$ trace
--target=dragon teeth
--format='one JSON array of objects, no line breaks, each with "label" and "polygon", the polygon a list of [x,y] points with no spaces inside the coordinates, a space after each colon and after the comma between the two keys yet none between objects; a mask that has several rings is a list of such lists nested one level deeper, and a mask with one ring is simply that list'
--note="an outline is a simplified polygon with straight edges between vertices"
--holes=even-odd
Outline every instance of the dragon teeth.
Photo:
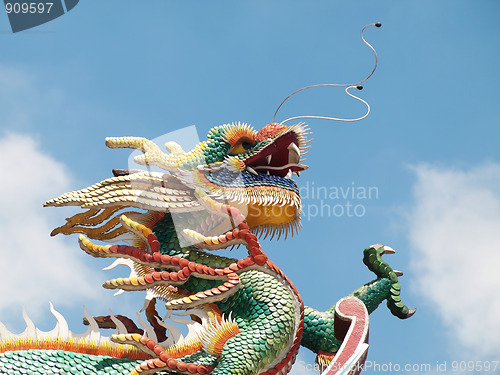
[{"label": "dragon teeth", "polygon": [[300,150],[298,146],[294,143],[292,142],[287,148],[289,152],[288,159],[288,163],[298,163],[300,160]]},{"label": "dragon teeth", "polygon": [[294,143],[293,142],[289,145],[288,149],[294,149],[300,156],[300,150],[298,146]]},{"label": "dragon teeth", "polygon": [[266,159],[268,164],[270,164],[272,159],[272,154],[271,154],[267,156]]},{"label": "dragon teeth", "polygon": [[258,173],[252,168],[248,166],[247,167],[246,169],[251,173],[255,175],[258,175]]},{"label": "dragon teeth", "polygon": [[293,170],[289,169],[287,175],[286,174],[285,178],[290,179],[292,178],[292,171]]}]

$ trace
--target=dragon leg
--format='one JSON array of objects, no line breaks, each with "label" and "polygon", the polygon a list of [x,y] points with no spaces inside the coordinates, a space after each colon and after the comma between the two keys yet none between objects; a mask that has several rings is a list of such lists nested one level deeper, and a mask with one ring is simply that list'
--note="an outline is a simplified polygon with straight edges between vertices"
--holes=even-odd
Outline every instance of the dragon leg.
[{"label": "dragon leg", "polygon": [[398,276],[402,276],[401,272],[392,269],[381,257],[384,254],[393,254],[396,252],[390,247],[377,244],[370,247],[364,250],[364,256],[363,261],[368,268],[377,275],[376,279],[364,285],[351,294],[362,300],[365,304],[369,313],[375,310],[383,300],[387,300],[387,306],[393,315],[401,319],[405,319],[410,317],[415,313],[416,309],[409,309],[401,300],[400,293],[401,287],[398,280]]},{"label": "dragon leg", "polygon": [[[396,252],[390,247],[377,244],[365,249],[363,261],[371,271],[375,273],[377,278],[365,284],[350,294],[360,299],[365,305],[369,313],[373,312],[379,305],[382,301],[387,300],[387,305],[392,314],[401,319],[406,319],[413,315],[416,309],[409,309],[401,300],[400,293],[401,287],[398,281],[398,276],[402,276],[401,272],[393,270],[386,262],[382,260],[381,256],[385,254],[393,254]],[[341,342],[335,337],[334,326],[334,305],[329,310],[322,312],[306,306],[305,308],[304,329],[304,333],[301,344],[318,354],[317,361],[320,365],[327,365],[337,351],[341,347]]]}]

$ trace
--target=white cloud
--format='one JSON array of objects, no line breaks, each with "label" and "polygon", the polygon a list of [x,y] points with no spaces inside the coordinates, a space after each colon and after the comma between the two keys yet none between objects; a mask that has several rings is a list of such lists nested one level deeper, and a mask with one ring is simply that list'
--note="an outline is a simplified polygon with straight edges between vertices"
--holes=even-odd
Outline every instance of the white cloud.
[{"label": "white cloud", "polygon": [[410,238],[414,264],[417,269],[417,286],[421,294],[427,298],[449,329],[454,345],[458,343],[471,355],[485,357],[498,354],[500,343],[500,296],[500,164],[489,164],[465,171],[435,167],[428,165],[420,165],[414,168],[417,178],[414,188],[415,206],[410,215]]},{"label": "white cloud", "polygon": [[80,261],[86,255],[79,251],[74,238],[68,241],[61,236],[51,238],[49,234],[53,228],[64,223],[62,215],[42,206],[43,202],[68,190],[70,186],[70,177],[64,165],[41,151],[37,141],[31,136],[10,133],[0,139],[0,171],[1,175],[0,190],[0,273],[1,277],[0,290],[0,320],[11,314],[19,315],[21,306],[25,305],[30,315],[35,317],[42,312],[48,312],[48,300],[54,302],[56,307],[72,303],[83,297],[95,299],[96,294],[87,281],[96,278],[96,273]]}]

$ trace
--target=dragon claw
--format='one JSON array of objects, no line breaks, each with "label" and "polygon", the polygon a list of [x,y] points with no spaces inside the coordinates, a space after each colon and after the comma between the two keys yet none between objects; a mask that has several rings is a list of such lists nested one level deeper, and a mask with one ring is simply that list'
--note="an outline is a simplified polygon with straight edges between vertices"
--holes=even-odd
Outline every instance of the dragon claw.
[{"label": "dragon claw", "polygon": [[416,309],[410,309],[402,302],[400,294],[401,288],[398,278],[403,275],[402,271],[394,270],[380,257],[384,254],[394,254],[395,250],[388,246],[376,244],[364,250],[364,254],[363,261],[368,268],[377,275],[378,280],[387,279],[391,283],[387,286],[391,288],[388,290],[387,305],[392,314],[402,319],[405,319],[411,316],[415,313]]},{"label": "dragon claw", "polygon": [[386,245],[379,244],[375,244],[368,247],[375,249],[379,255],[390,254],[395,254],[396,252],[394,249]]},{"label": "dragon claw", "polygon": [[397,252],[394,249],[388,246],[383,246],[384,250],[383,250],[382,254],[394,254]]}]

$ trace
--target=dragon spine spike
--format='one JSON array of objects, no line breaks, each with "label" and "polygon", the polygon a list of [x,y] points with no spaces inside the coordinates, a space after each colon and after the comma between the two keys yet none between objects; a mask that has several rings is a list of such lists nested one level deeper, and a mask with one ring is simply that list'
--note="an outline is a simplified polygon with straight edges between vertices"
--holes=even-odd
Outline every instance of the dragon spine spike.
[{"label": "dragon spine spike", "polygon": [[0,323],[0,341],[11,340],[16,340],[26,338],[37,340],[42,339],[54,339],[63,340],[67,339],[88,340],[97,342],[100,341],[109,341],[109,337],[101,336],[97,323],[93,317],[89,315],[85,307],[84,308],[84,314],[89,322],[89,327],[85,333],[81,334],[76,334],[69,330],[67,322],[62,315],[53,306],[50,302],[50,311],[56,319],[56,324],[54,328],[47,332],[42,331],[36,328],[34,324],[29,317],[24,308],[23,309],[23,317],[26,323],[27,327],[25,331],[17,335],[7,330],[7,329],[4,325]]},{"label": "dragon spine spike", "polygon": [[110,313],[110,317],[116,327],[116,333],[114,334],[126,334],[127,332],[127,330],[125,326],[120,320],[115,317],[111,309],[109,309]]},{"label": "dragon spine spike", "polygon": [[193,338],[187,339],[179,343],[170,345],[165,348],[165,352],[169,354],[173,359],[179,358],[198,351],[202,349],[202,346],[199,337],[195,337]]},{"label": "dragon spine spike", "polygon": [[139,313],[136,313],[137,317],[137,320],[144,330],[144,335],[152,340],[157,341],[157,337],[156,334],[153,329],[150,325],[143,321]]},{"label": "dragon spine spike", "polygon": [[222,315],[222,321],[205,326],[199,337],[201,342],[202,347],[206,352],[216,356],[220,356],[225,345],[228,340],[241,332],[236,323],[232,320],[230,315],[227,319]]},{"label": "dragon spine spike", "polygon": [[143,360],[150,357],[139,350],[121,345],[115,344],[111,341],[95,341],[87,339],[77,338],[45,337],[36,339],[24,338],[5,339],[0,342],[0,353],[31,350],[48,351],[63,351],[81,353],[92,355],[106,356],[118,358],[128,358],[132,360]]}]

